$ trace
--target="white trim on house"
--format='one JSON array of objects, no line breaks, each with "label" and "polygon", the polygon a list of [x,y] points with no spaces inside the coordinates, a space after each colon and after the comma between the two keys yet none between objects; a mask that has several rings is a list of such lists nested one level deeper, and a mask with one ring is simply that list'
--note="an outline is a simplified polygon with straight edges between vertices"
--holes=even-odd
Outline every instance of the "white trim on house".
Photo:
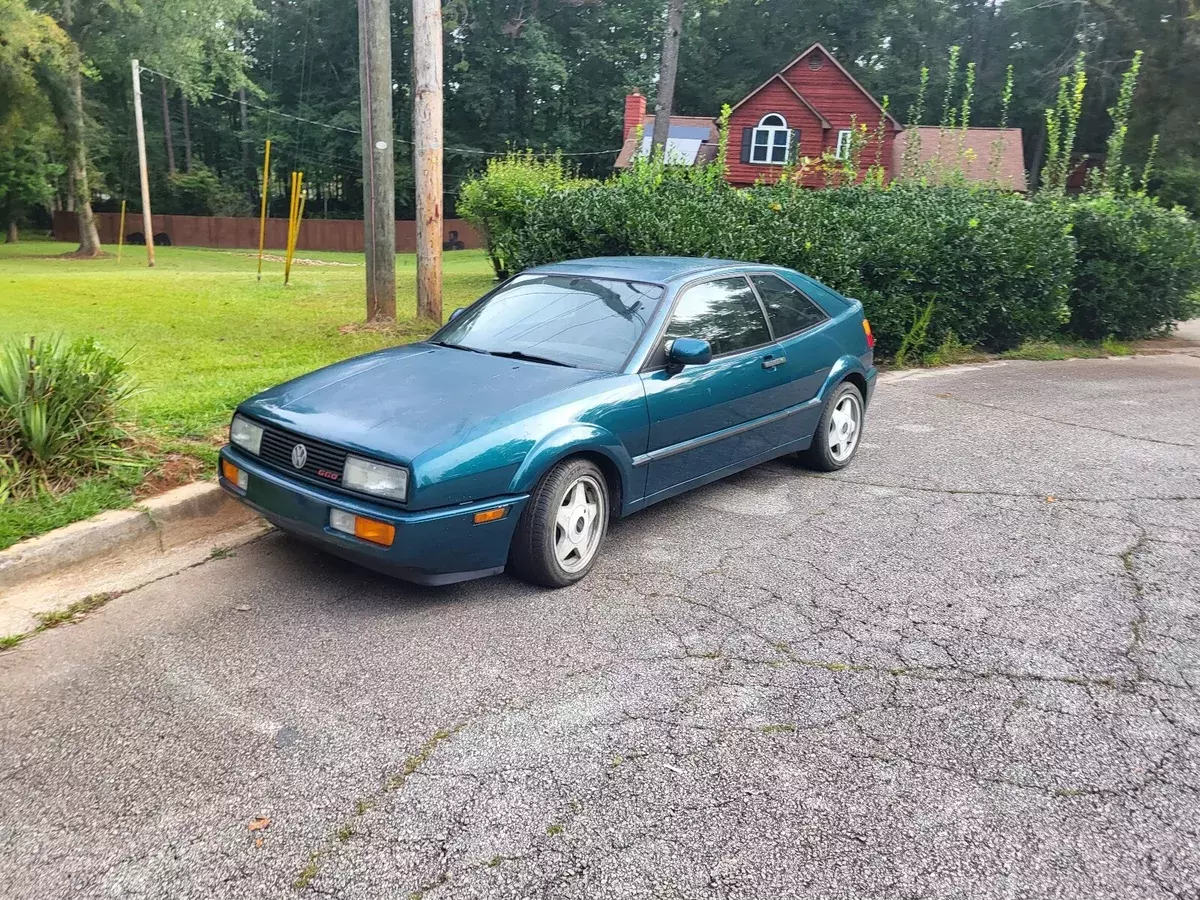
[{"label": "white trim on house", "polygon": [[784,116],[778,113],[767,113],[760,121],[752,133],[749,163],[768,165],[782,165],[787,162],[792,136]]},{"label": "white trim on house", "polygon": [[842,161],[850,157],[852,129],[840,129],[837,134],[837,140],[834,157]]}]

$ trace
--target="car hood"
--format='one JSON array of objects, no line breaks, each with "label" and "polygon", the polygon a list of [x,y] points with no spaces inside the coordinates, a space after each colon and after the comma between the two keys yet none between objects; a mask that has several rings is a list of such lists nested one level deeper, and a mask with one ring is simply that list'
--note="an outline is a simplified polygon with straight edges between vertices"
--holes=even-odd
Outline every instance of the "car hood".
[{"label": "car hood", "polygon": [[379,458],[409,463],[423,452],[451,440],[468,438],[486,427],[500,426],[514,418],[518,409],[547,396],[605,374],[594,371],[512,359],[427,344],[413,344],[389,349],[335,364],[260,393],[238,407],[241,412],[258,419]]}]

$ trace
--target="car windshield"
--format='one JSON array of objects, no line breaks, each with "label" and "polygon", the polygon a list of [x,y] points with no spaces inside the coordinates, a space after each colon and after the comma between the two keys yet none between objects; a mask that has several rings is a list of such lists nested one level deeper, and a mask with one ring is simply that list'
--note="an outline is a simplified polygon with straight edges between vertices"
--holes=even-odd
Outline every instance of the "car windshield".
[{"label": "car windshield", "polygon": [[430,341],[477,351],[556,364],[619,372],[640,338],[664,290],[656,285],[562,274],[520,275],[445,325]]}]

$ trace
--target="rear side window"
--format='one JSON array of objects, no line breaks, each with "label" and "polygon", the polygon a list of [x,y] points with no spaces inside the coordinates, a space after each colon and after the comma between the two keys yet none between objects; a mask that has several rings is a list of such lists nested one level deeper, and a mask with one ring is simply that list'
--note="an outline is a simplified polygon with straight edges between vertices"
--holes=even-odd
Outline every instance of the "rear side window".
[{"label": "rear side window", "polygon": [[828,318],[825,312],[798,290],[775,275],[767,274],[757,274],[750,277],[768,311],[773,329],[777,339],[811,328]]},{"label": "rear side window", "polygon": [[770,334],[760,306],[752,290],[744,277],[739,276],[711,281],[688,288],[679,300],[666,332],[666,338],[688,337],[708,340],[714,356],[732,353],[771,342]]}]

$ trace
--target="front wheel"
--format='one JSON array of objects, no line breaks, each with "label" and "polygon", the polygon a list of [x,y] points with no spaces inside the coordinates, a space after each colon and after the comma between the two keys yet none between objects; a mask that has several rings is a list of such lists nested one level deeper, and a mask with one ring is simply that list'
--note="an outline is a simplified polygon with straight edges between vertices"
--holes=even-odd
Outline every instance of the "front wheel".
[{"label": "front wheel", "polygon": [[509,565],[518,578],[534,584],[555,588],[567,586],[582,579],[595,563],[606,533],[609,513],[608,490],[603,474],[597,466],[584,458],[560,462],[539,482],[521,515],[510,548]]},{"label": "front wheel", "polygon": [[858,447],[864,421],[863,396],[853,384],[843,382],[831,395],[824,408],[811,444],[810,448],[798,454],[801,464],[818,471],[831,472],[843,468],[850,463]]}]

